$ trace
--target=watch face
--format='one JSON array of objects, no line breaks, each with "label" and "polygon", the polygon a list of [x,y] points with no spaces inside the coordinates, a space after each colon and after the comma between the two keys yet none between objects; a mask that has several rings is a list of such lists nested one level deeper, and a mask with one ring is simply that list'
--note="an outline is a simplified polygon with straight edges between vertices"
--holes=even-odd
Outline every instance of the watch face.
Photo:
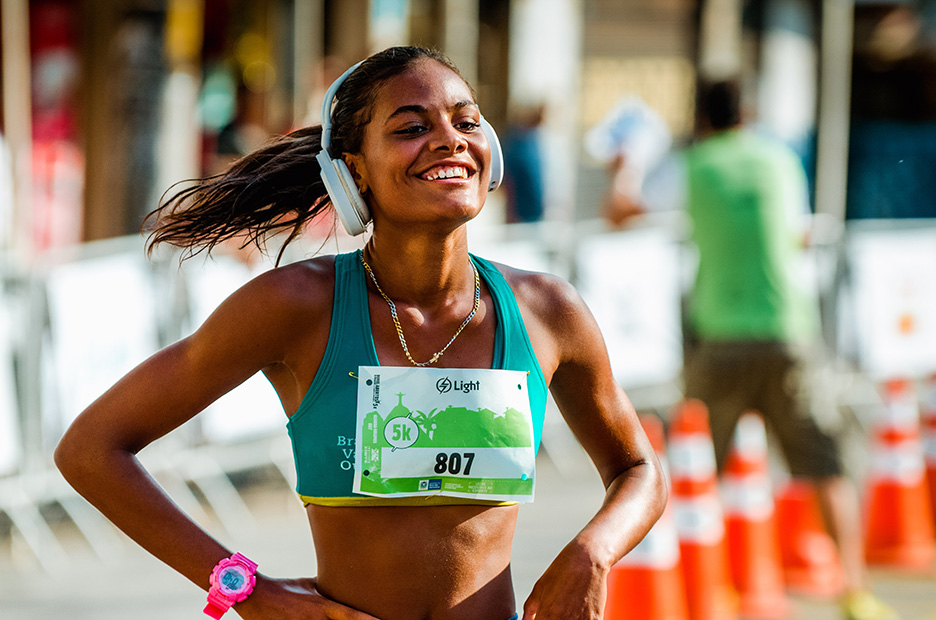
[{"label": "watch face", "polygon": [[223,594],[236,594],[243,590],[248,580],[248,576],[244,568],[240,566],[229,566],[222,569],[218,575],[218,585]]}]

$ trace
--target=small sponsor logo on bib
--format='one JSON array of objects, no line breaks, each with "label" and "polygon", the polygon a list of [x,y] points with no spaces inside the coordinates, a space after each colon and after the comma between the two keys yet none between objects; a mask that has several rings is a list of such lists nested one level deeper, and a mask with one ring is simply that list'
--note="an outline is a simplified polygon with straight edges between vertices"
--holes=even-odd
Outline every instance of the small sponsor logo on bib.
[{"label": "small sponsor logo on bib", "polygon": [[457,380],[453,382],[448,376],[438,379],[436,385],[436,389],[440,394],[444,394],[453,390],[457,392],[468,393],[475,391],[480,390],[480,380],[468,381]]}]

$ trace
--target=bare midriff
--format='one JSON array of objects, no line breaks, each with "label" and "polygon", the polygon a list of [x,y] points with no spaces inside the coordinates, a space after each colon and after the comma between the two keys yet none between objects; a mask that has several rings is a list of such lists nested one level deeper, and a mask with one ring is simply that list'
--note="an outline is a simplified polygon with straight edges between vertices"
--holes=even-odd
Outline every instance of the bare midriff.
[{"label": "bare midriff", "polygon": [[332,507],[309,505],[307,509],[315,543],[319,591],[326,597],[384,620],[506,620],[514,614],[515,604],[510,569],[511,546],[518,510],[516,505],[494,507],[471,505],[420,507]]}]

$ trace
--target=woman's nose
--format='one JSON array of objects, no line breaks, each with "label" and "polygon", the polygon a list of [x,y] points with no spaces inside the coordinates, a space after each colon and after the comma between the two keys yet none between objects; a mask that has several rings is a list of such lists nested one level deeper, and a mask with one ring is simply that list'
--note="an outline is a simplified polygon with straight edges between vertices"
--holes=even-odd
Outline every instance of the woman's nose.
[{"label": "woman's nose", "polygon": [[429,147],[433,150],[449,150],[454,153],[458,153],[464,151],[467,147],[467,141],[464,135],[454,127],[445,124],[438,127],[433,133],[432,140]]}]

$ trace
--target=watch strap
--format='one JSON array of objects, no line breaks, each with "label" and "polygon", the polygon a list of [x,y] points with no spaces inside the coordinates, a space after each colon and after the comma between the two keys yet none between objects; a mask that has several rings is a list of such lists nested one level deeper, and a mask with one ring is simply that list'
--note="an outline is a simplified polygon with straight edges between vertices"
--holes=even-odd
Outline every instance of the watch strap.
[{"label": "watch strap", "polygon": [[203,612],[216,620],[218,620],[229,610],[233,603],[229,598],[213,591],[208,593],[208,602]]},{"label": "watch strap", "polygon": [[259,565],[245,556],[238,552],[232,555],[230,559],[237,561],[244,564],[248,569],[249,573],[255,573]]}]

